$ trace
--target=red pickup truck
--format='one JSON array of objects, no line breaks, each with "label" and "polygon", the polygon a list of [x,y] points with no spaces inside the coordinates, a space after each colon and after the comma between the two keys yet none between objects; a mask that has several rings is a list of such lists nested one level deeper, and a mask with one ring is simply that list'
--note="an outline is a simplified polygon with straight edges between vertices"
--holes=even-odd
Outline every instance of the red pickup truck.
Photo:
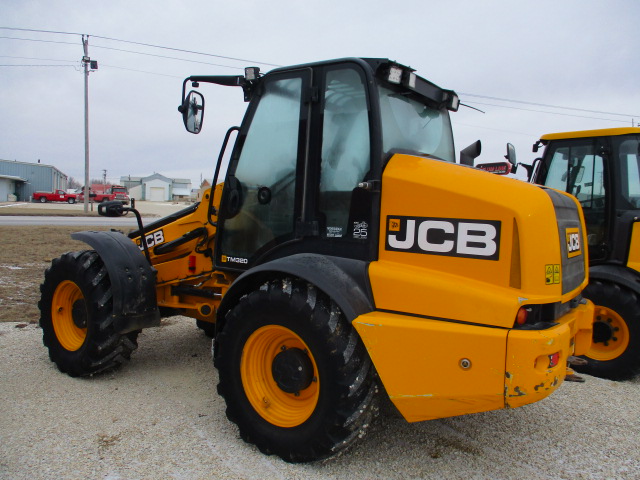
[{"label": "red pickup truck", "polygon": [[77,195],[68,193],[63,190],[56,190],[52,192],[34,192],[31,199],[35,202],[39,202],[43,203],[50,202],[65,202],[71,204],[76,202]]},{"label": "red pickup truck", "polygon": [[[130,201],[126,187],[115,185],[105,185],[107,186],[99,185],[92,185],[90,192],[90,201],[98,203],[109,201],[117,200],[121,201],[124,205],[128,205]],[[77,200],[79,202],[84,202],[84,197],[83,193],[79,193]]]}]

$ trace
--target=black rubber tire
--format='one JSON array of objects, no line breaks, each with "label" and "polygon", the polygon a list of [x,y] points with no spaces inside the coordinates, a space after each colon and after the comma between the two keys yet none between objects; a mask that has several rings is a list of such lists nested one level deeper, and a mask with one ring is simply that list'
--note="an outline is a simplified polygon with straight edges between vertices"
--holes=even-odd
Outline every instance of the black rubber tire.
[{"label": "black rubber tire", "polygon": [[[362,341],[335,303],[313,286],[300,280],[285,279],[272,281],[240,299],[239,303],[227,314],[224,325],[215,342],[214,362],[219,372],[218,392],[226,400],[226,416],[238,426],[242,439],[257,446],[265,454],[274,454],[291,463],[315,461],[331,456],[348,447],[363,434],[378,412],[378,390],[377,375]],[[296,334],[308,347],[317,367],[313,374],[319,379],[318,400],[308,417],[298,425],[290,427],[280,426],[266,420],[255,410],[247,397],[241,376],[241,361],[245,344],[253,332],[265,326],[269,328],[282,326]]]},{"label": "black rubber tire", "polygon": [[216,325],[213,323],[207,322],[200,320],[196,320],[196,324],[198,328],[202,330],[207,337],[211,338],[215,338],[216,330]]},{"label": "black rubber tire", "polygon": [[74,204],[75,203],[75,199],[74,198],[70,198],[66,201],[70,204]]},{"label": "black rubber tire", "polygon": [[617,313],[628,329],[628,345],[624,351],[616,357],[609,360],[595,360],[588,355],[584,356],[588,361],[587,365],[574,367],[577,371],[598,377],[614,380],[627,380],[640,373],[640,300],[634,292],[618,284],[596,280],[592,280],[582,294],[596,305],[596,317],[594,321],[594,340],[596,336],[597,323],[606,321],[598,315],[598,306],[602,306]]},{"label": "black rubber tire", "polygon": [[46,197],[43,196],[39,198],[39,201],[42,203],[46,203],[47,201]]},{"label": "black rubber tire", "polygon": [[[137,347],[137,338],[139,331],[124,334],[120,334],[115,331],[111,314],[113,301],[110,280],[102,260],[94,250],[67,253],[54,260],[45,273],[44,283],[40,286],[41,298],[38,304],[41,313],[40,324],[43,331],[43,343],[49,350],[49,357],[57,366],[60,371],[73,377],[90,375],[118,367],[130,359],[131,354]],[[71,350],[65,348],[56,334],[52,312],[55,290],[64,282],[72,282],[82,293],[86,319],[86,333],[79,348]]]}]

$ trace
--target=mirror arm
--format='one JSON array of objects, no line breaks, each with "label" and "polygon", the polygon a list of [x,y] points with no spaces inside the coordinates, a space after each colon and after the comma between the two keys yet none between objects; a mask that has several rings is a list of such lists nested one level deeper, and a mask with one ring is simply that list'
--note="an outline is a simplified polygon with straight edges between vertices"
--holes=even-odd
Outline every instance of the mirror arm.
[{"label": "mirror arm", "polygon": [[245,91],[248,87],[250,82],[247,82],[244,76],[223,76],[220,75],[216,76],[191,76],[184,79],[182,89],[182,97],[181,106],[184,102],[186,91],[186,86],[188,82],[200,82],[216,84],[224,86],[241,86]]}]

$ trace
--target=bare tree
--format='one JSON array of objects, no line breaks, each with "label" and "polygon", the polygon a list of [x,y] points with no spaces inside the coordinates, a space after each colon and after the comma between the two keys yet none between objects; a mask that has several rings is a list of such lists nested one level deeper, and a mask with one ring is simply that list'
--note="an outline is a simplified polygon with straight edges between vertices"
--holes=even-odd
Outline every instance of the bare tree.
[{"label": "bare tree", "polygon": [[67,183],[67,188],[70,189],[74,189],[76,190],[81,188],[82,186],[82,184],[77,180],[73,177],[69,177]]}]

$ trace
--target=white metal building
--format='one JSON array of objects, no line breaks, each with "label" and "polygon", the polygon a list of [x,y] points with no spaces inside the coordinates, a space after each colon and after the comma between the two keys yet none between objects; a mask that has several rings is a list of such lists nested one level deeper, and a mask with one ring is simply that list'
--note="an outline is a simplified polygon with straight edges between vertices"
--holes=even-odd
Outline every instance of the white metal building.
[{"label": "white metal building", "polygon": [[158,173],[145,177],[141,177],[121,176],[120,183],[128,188],[129,196],[138,200],[162,202],[183,200],[189,198],[191,190],[191,181],[188,179],[172,179]]}]

